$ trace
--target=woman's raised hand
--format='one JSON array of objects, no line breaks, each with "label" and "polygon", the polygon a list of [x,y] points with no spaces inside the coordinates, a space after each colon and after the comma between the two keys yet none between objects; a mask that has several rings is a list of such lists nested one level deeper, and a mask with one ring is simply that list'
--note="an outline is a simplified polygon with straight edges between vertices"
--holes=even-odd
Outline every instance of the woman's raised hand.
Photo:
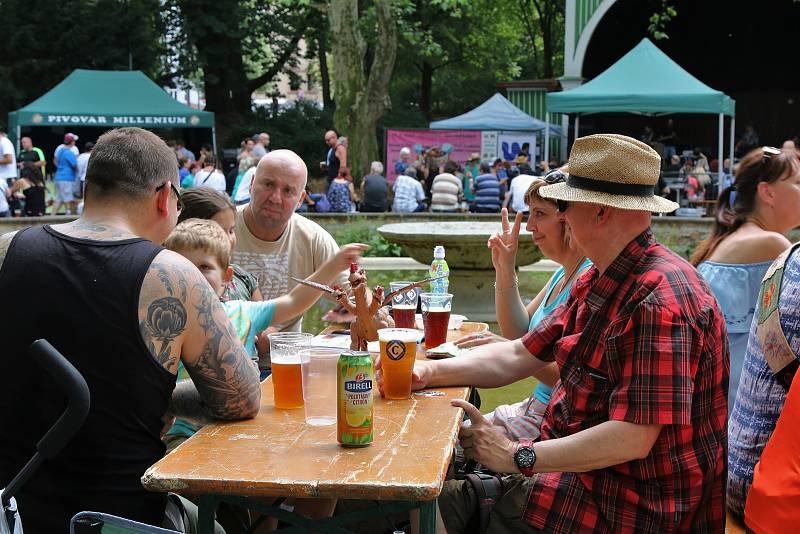
[{"label": "woman's raised hand", "polygon": [[507,208],[502,208],[501,215],[502,231],[491,236],[486,245],[491,249],[493,266],[498,270],[502,269],[504,270],[513,269],[518,248],[518,240],[523,216],[523,212],[517,212],[514,222],[513,227],[509,225],[508,212]]}]

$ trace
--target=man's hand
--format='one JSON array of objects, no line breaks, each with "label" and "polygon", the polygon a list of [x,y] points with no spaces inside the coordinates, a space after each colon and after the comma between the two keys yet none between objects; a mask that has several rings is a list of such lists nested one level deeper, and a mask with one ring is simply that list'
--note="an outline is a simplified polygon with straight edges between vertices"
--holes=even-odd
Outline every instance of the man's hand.
[{"label": "man's hand", "polygon": [[357,263],[363,252],[370,248],[369,245],[358,243],[350,243],[342,246],[332,260],[335,263],[337,271],[342,271],[347,269],[351,263]]},{"label": "man's hand", "polygon": [[476,407],[468,402],[460,399],[451,400],[451,405],[462,408],[471,420],[471,426],[462,426],[459,432],[459,440],[464,452],[465,457],[469,459],[475,459],[488,469],[498,473],[519,473],[514,460],[517,444],[508,439],[502,430],[485,419]]},{"label": "man's hand", "polygon": [[[416,361],[412,373],[412,383],[411,387],[412,391],[424,389],[427,385],[431,372],[431,367],[435,362],[420,361]],[[381,365],[381,359],[379,354],[375,361],[375,376],[381,396],[384,397],[383,373]]]}]

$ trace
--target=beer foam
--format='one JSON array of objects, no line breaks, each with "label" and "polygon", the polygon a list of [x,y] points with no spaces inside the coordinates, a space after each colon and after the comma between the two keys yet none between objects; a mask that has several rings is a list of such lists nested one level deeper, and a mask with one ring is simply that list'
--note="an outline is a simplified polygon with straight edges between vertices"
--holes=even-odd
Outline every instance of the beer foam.
[{"label": "beer foam", "polygon": [[411,309],[416,310],[416,306],[414,305],[400,304],[393,304],[392,308],[397,309]]},{"label": "beer foam", "polygon": [[423,317],[425,313],[442,313],[446,312],[448,313],[452,310],[448,307],[436,306],[438,307],[428,307],[423,309]]},{"label": "beer foam", "polygon": [[307,362],[308,357],[306,354],[305,359],[303,354],[295,354],[281,355],[271,354],[270,359],[272,364],[299,365],[303,362],[304,358]]},{"label": "beer foam", "polygon": [[379,340],[384,342],[394,340],[401,341],[407,343],[416,343],[419,338],[419,331],[415,329],[389,328],[378,330]]}]

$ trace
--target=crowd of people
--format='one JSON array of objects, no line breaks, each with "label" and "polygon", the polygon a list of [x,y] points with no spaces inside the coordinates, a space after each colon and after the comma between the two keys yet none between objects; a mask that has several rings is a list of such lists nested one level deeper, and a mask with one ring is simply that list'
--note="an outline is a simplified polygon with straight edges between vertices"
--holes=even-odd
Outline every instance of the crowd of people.
[{"label": "crowd of people", "polygon": [[[11,431],[0,444],[0,487],[22,467],[61,408],[57,386],[24,356],[33,340],[46,337],[85,377],[93,398],[87,421],[67,448],[41,468],[19,493],[20,511],[30,532],[65,532],[72,514],[88,508],[174,529],[196,522],[196,507],[183,496],[145,492],[140,481],[143,471],[209,421],[251,418],[259,411],[260,382],[271,370],[266,332],[302,330],[302,315],[321,295],[291,278],[343,285],[348,264],[358,261],[366,245],[338,245],[325,229],[296,211],[322,205],[346,212],[356,203],[369,210],[499,212],[502,230],[487,241],[496,273],[495,302],[500,334],[473,333],[455,342],[472,350],[456,358],[415,363],[414,388],[461,385],[491,389],[534,375],[539,383],[528,397],[484,415],[466,401],[452,401],[469,416],[458,432],[464,457],[478,462],[498,493],[489,500],[468,480],[447,480],[439,500],[439,532],[618,532],[641,531],[722,532],[728,510],[757,532],[778,532],[797,523],[800,406],[798,293],[800,258],[785,234],[800,224],[800,162],[796,149],[757,147],[743,156],[719,196],[712,234],[698,246],[689,263],[656,241],[650,227],[652,214],[673,212],[678,204],[661,195],[662,156],[645,142],[622,135],[600,134],[577,138],[565,166],[532,168],[525,152],[515,162],[447,161],[442,168],[411,161],[410,150],[401,149],[394,184],[385,181],[382,164],[375,161],[357,191],[348,163],[347,138],[326,132],[326,193],[310,193],[304,159],[288,149],[270,150],[267,133],[243,140],[235,171],[223,176],[212,153],[202,149],[199,159],[180,142],[167,143],[144,129],[122,128],[105,133],[81,154],[71,133],[55,153],[58,202],[72,209],[67,183],[81,182],[82,214],[75,221],[29,228],[0,236],[0,289],[13,305],[0,310],[0,321],[15,328],[0,362],[0,408]],[[529,303],[520,292],[515,262],[520,230],[525,219],[533,240],[559,268]],[[43,159],[27,138],[10,188],[34,202],[44,183]],[[333,514],[334,500],[287,503],[312,518]],[[376,383],[382,388],[381,359],[376,360]]]}]

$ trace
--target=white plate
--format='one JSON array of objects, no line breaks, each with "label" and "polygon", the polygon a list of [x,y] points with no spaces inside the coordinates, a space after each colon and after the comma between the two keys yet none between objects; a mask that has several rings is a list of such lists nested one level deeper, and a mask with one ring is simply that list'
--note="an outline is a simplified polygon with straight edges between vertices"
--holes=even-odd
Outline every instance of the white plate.
[{"label": "white plate", "polygon": [[[450,316],[448,328],[450,330],[459,330],[463,322],[467,320],[466,316],[455,314],[451,314]],[[415,325],[418,329],[423,330],[424,326],[421,314],[416,314],[415,319]]]}]

